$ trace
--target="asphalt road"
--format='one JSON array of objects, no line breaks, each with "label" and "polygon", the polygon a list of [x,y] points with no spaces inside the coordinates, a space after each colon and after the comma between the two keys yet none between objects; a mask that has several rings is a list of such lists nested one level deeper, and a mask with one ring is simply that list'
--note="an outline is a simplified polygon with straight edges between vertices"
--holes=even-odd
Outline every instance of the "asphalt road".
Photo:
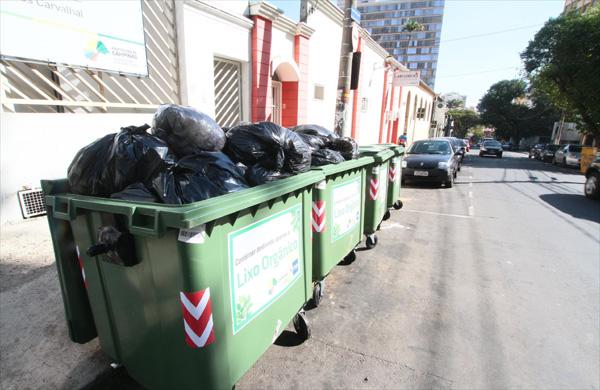
[{"label": "asphalt road", "polygon": [[503,159],[479,158],[472,152],[466,159],[454,188],[412,187],[402,189],[403,210],[394,212],[378,234],[379,244],[375,249],[360,251],[354,264],[336,267],[327,279],[326,294],[319,308],[308,311],[313,337],[301,345],[290,327],[240,381],[236,389],[277,388],[576,388],[600,389],[600,202],[591,201],[582,196],[584,178],[578,172],[531,160],[522,154],[506,152]]}]

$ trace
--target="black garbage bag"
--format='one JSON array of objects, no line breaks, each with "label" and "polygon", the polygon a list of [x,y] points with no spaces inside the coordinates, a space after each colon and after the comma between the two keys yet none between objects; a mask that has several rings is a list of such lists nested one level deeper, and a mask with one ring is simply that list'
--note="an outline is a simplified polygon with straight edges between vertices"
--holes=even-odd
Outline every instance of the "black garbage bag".
[{"label": "black garbage bag", "polygon": [[230,129],[227,133],[227,142],[225,150],[231,159],[236,162],[241,162],[248,166],[251,166],[259,162],[266,168],[273,170],[279,170],[283,168],[285,156],[284,149],[286,135],[290,131],[271,122],[259,122],[252,124],[241,124]]},{"label": "black garbage bag", "polygon": [[222,152],[201,152],[194,155],[187,156],[181,159],[168,170],[152,179],[151,184],[152,189],[163,203],[174,204],[183,204],[195,202],[248,188],[243,172]]},{"label": "black garbage bag", "polygon": [[321,149],[313,152],[312,155],[311,166],[319,166],[331,164],[337,164],[345,161],[344,157],[338,152],[330,149]]},{"label": "black garbage bag", "polygon": [[259,163],[266,169],[279,171],[284,170],[290,173],[304,172],[310,168],[310,147],[299,135],[287,129],[270,122],[260,122],[252,124],[243,124],[230,129],[227,134],[226,153],[236,162],[240,162],[248,166],[252,166]]},{"label": "black garbage bag", "polygon": [[318,150],[322,148],[325,148],[328,143],[329,145],[329,142],[324,138],[319,136],[302,133],[297,133],[302,139],[304,142],[308,144],[311,149],[311,152]]},{"label": "black garbage bag", "polygon": [[159,202],[159,198],[152,192],[142,183],[135,183],[128,186],[123,190],[119,192],[112,194],[111,197],[113,199],[125,200],[137,202]]},{"label": "black garbage bag", "polygon": [[126,188],[130,184],[140,182],[144,183],[157,173],[166,169],[173,161],[173,157],[169,152],[167,144],[162,140],[147,133],[148,125],[123,127],[119,133],[107,135],[80,150],[68,168],[67,176],[73,193],[86,195],[107,197]]},{"label": "black garbage bag", "polygon": [[153,134],[164,140],[178,157],[182,157],[194,154],[200,151],[221,151],[225,144],[225,133],[217,123],[209,116],[190,107],[170,104],[160,106],[154,115],[153,122]]},{"label": "black garbage bag", "polygon": [[284,149],[284,162],[283,169],[288,172],[293,173],[300,173],[308,171],[310,169],[311,161],[311,147],[296,133],[287,129],[286,129]]},{"label": "black garbage bag", "polygon": [[138,127],[134,126],[124,127],[114,138],[114,142],[111,156],[107,164],[108,173],[111,177],[112,185],[112,192],[117,192],[122,190],[131,184],[139,182],[145,183],[157,173],[166,170],[174,161],[174,157],[170,152],[166,143],[159,138],[151,135],[146,132],[151,126],[146,125]]},{"label": "black garbage bag", "polygon": [[359,153],[358,150],[358,145],[355,140],[349,137],[342,137],[333,141],[333,142],[330,148],[333,150],[340,152],[344,159],[349,160],[358,158]]},{"label": "black garbage bag", "polygon": [[110,157],[113,146],[113,142],[116,134],[112,133],[105,136],[95,141],[81,149],[75,156],[68,168],[67,175],[71,193],[96,196],[108,196],[113,192],[111,183],[107,175],[106,164]]},{"label": "black garbage bag", "polygon": [[313,124],[308,124],[304,125],[300,125],[290,129],[296,132],[320,137],[327,141],[331,142],[336,139],[341,137],[335,133],[321,126]]},{"label": "black garbage bag", "polygon": [[252,186],[256,186],[270,182],[285,178],[292,176],[291,173],[284,172],[276,170],[273,170],[266,168],[260,164],[256,164],[247,168],[246,174],[246,178],[248,183]]}]

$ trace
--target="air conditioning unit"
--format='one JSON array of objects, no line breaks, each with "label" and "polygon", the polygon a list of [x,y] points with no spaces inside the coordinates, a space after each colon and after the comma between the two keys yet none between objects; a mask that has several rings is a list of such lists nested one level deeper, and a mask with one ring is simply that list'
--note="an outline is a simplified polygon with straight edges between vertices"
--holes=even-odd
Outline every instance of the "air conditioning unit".
[{"label": "air conditioning unit", "polygon": [[34,189],[22,190],[17,193],[23,217],[27,219],[35,216],[46,215],[46,210],[44,200],[43,192],[39,187]]}]

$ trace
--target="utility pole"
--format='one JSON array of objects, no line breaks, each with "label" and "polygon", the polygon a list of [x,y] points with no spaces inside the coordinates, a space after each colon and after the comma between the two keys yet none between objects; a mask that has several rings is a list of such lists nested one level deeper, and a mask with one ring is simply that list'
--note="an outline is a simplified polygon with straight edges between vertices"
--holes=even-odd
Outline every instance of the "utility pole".
[{"label": "utility pole", "polygon": [[350,124],[347,120],[347,115],[350,99],[351,71],[352,57],[353,48],[352,47],[352,38],[353,22],[351,14],[351,9],[356,7],[356,0],[345,0],[344,5],[344,14],[342,40],[340,58],[338,85],[336,104],[336,110],[334,126],[336,134],[343,136],[350,136]]}]

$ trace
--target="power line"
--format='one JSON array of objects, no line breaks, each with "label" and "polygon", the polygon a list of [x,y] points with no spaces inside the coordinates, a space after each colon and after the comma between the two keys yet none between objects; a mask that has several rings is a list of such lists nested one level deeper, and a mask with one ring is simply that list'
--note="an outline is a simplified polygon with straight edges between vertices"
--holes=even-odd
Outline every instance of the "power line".
[{"label": "power line", "polygon": [[509,32],[521,30],[542,26],[544,24],[536,24],[534,25],[533,25],[517,27],[509,29],[486,33],[467,36],[442,40],[439,42],[442,43],[449,42],[468,39],[483,37],[493,35]]},{"label": "power line", "polygon": [[442,78],[461,77],[482,74],[487,73],[491,73],[505,70],[512,69],[516,70],[520,68],[513,66],[510,67],[507,67],[488,70],[475,72],[471,72],[467,73],[450,75],[444,76],[436,76],[436,79]]}]

